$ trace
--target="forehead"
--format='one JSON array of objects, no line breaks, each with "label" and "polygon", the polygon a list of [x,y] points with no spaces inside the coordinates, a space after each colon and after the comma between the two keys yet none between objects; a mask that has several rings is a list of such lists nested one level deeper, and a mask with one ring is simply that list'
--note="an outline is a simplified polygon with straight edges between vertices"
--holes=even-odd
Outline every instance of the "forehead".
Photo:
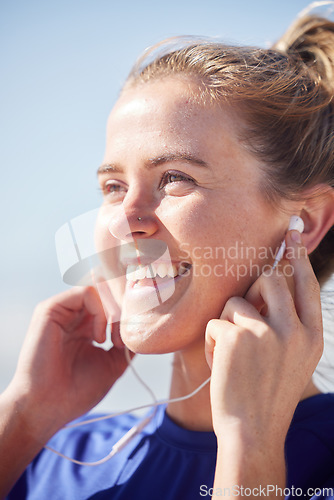
[{"label": "forehead", "polygon": [[147,150],[157,147],[164,148],[165,150],[172,149],[176,146],[192,152],[216,151],[218,143],[224,144],[227,149],[241,148],[237,137],[237,125],[238,121],[231,110],[224,109],[220,106],[211,104],[205,104],[199,97],[200,88],[198,84],[183,79],[169,78],[143,84],[127,89],[123,92],[109,116],[107,130],[107,151],[122,149],[141,148]]},{"label": "forehead", "polygon": [[160,110],[168,113],[168,117],[176,119],[186,118],[200,110],[204,111],[206,107],[201,101],[199,93],[201,89],[199,85],[186,78],[167,77],[164,80],[160,79],[126,88],[121,94],[112,112],[110,118],[114,115],[124,115],[128,113],[134,113],[140,115],[150,111],[156,112]]}]

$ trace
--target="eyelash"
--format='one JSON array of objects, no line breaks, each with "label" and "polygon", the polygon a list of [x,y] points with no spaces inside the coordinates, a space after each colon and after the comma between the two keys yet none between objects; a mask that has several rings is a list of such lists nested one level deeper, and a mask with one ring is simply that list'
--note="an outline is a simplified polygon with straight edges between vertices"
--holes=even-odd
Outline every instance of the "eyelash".
[{"label": "eyelash", "polygon": [[[163,189],[167,184],[170,184],[182,182],[188,182],[196,184],[194,179],[180,172],[174,171],[168,171],[163,174],[159,185],[159,189]],[[116,181],[107,181],[101,189],[102,193],[107,195],[118,194],[120,191],[125,190],[125,186],[115,180]],[[172,176],[178,179],[170,182],[165,181],[171,178]],[[113,192],[109,190],[110,187],[114,187]]]},{"label": "eyelash", "polygon": [[[195,180],[192,178],[180,172],[174,171],[168,171],[164,173],[160,182],[159,187],[161,189],[167,184],[178,182],[190,182],[195,184]],[[174,181],[166,183],[163,186],[163,181],[164,181],[168,178],[173,177],[171,176],[178,177],[178,180],[174,180]]]}]

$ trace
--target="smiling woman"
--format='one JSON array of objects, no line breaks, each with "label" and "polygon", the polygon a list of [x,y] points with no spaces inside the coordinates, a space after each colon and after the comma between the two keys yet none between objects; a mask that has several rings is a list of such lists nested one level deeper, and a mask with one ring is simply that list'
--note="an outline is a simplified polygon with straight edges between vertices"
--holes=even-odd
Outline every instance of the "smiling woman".
[{"label": "smiling woman", "polygon": [[[317,488],[328,488],[322,497],[334,498],[333,456],[334,452],[334,396],[320,393],[311,378],[323,350],[319,282],[323,283],[333,270],[334,177],[333,98],[334,24],[320,17],[301,18],[275,48],[268,50],[229,46],[195,40],[140,60],[132,71],[109,118],[104,159],[98,173],[103,199],[95,230],[95,242],[101,258],[101,276],[96,276],[96,287],[70,290],[39,305],[33,318],[14,379],[1,398],[1,492],[10,499],[37,498],[191,499],[228,493],[256,498],[260,491],[269,497],[312,496]],[[94,462],[109,451],[137,421],[129,414],[79,430],[72,425],[58,432],[68,422],[84,414],[100,401],[126,369],[125,345],[132,353],[175,353],[169,402],[136,427],[135,439],[93,474],[87,469],[74,470],[72,465],[42,447],[51,439],[51,447],[81,462]],[[105,340],[107,317],[112,321],[113,348],[107,352],[95,346]],[[298,215],[303,220],[304,234],[288,229],[291,216]],[[284,260],[273,269],[276,252],[285,237],[287,248]],[[182,399],[211,376],[211,383],[186,400]],[[123,269],[117,282],[109,279],[116,267]],[[107,252],[119,244],[120,252]]]},{"label": "smiling woman", "polygon": [[[149,238],[162,240],[167,244],[172,264],[179,270],[182,262],[182,244],[192,248],[203,246],[204,241],[213,248],[223,244],[230,248],[242,235],[249,247],[258,248],[264,245],[276,247],[285,231],[288,215],[274,208],[261,194],[261,172],[258,160],[240,145],[237,136],[237,120],[230,111],[217,106],[203,106],[191,98],[197,91],[197,86],[181,78],[166,78],[124,91],[109,118],[104,163],[113,166],[113,170],[104,174],[100,179],[105,205],[109,206],[111,221],[108,226],[98,223],[99,250],[104,250],[103,242],[109,243],[110,231],[116,239],[135,238],[138,245]],[[180,351],[188,346],[204,354],[204,332],[209,319],[220,317],[222,303],[235,294],[244,296],[252,281],[250,277],[237,281],[234,276],[222,278],[212,273],[210,277],[200,271],[206,266],[215,267],[221,260],[191,256],[186,274],[178,273],[172,297],[161,305],[140,315],[132,331],[133,321],[127,321],[133,305],[138,317],[138,299],[145,300],[144,290],[155,290],[154,283],[138,283],[125,289],[121,329],[122,337],[129,349],[143,353]],[[208,374],[208,366],[203,356],[203,376]],[[244,259],[234,259],[234,267],[244,264]],[[248,209],[246,213],[239,205],[240,196]],[[294,203],[287,202],[291,214],[295,210]],[[164,335],[169,331],[179,331],[181,335]],[[264,228],[260,234],[256,229],[260,223]],[[130,234],[124,234],[124,227],[129,228]]]}]

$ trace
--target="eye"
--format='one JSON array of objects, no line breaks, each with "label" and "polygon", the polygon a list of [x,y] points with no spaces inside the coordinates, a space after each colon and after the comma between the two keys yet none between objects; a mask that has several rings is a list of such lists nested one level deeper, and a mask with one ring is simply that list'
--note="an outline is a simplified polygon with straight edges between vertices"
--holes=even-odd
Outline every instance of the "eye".
[{"label": "eye", "polygon": [[195,183],[194,179],[180,172],[174,171],[167,171],[169,172],[165,172],[161,180],[159,188],[161,189],[168,185],[168,184],[191,183],[195,184]]},{"label": "eye", "polygon": [[108,197],[117,198],[122,197],[126,194],[127,190],[126,186],[122,183],[120,181],[114,180],[109,180],[103,184],[102,189],[103,195]]}]

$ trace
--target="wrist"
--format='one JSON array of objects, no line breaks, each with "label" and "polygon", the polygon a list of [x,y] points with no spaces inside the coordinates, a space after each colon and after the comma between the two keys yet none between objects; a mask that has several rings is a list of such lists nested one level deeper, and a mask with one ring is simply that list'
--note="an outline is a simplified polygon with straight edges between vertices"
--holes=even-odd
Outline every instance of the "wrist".
[{"label": "wrist", "polygon": [[270,444],[272,449],[284,450],[285,440],[289,425],[282,425],[282,423],[277,423],[272,417],[264,418],[259,418],[247,416],[238,416],[224,415],[220,418],[213,418],[213,426],[218,442],[223,446],[232,447],[239,446],[244,449],[257,450],[263,450]]},{"label": "wrist", "polygon": [[[225,437],[221,436],[218,440],[218,447],[214,487],[218,491],[227,489],[235,491],[242,491],[242,487],[253,492],[254,497],[258,496],[258,492],[264,490],[272,493],[267,495],[271,498],[277,498],[273,492],[279,491],[277,488],[284,490],[286,481],[286,469],[284,449],[284,443],[280,443],[273,444],[269,438],[265,444],[263,439],[256,439],[256,437],[245,436],[245,434],[227,433]],[[244,496],[241,493],[235,496]]]},{"label": "wrist", "polygon": [[41,429],[38,431],[37,425],[31,425],[32,420],[30,416],[32,412],[28,411],[21,394],[15,393],[15,397],[12,389],[8,388],[4,393],[0,395],[0,498],[4,498],[13,486],[28,465],[40,451],[45,444],[48,438],[48,434]]},{"label": "wrist", "polygon": [[236,472],[239,468],[241,472],[245,469],[246,465],[254,464],[253,467],[259,470],[263,467],[267,468],[270,465],[271,470],[277,470],[277,467],[281,467],[285,462],[284,454],[285,440],[286,433],[280,432],[279,433],[250,429],[244,426],[242,422],[235,421],[230,423],[222,428],[221,426],[218,431],[215,429],[218,447],[218,454],[220,461],[225,469],[233,468]]},{"label": "wrist", "polygon": [[56,424],[54,416],[51,412],[46,411],[42,403],[34,398],[26,386],[21,387],[13,381],[0,397],[0,411],[3,418],[1,427],[5,426],[7,432],[16,432],[27,445],[39,451],[47,442],[62,426]]}]

